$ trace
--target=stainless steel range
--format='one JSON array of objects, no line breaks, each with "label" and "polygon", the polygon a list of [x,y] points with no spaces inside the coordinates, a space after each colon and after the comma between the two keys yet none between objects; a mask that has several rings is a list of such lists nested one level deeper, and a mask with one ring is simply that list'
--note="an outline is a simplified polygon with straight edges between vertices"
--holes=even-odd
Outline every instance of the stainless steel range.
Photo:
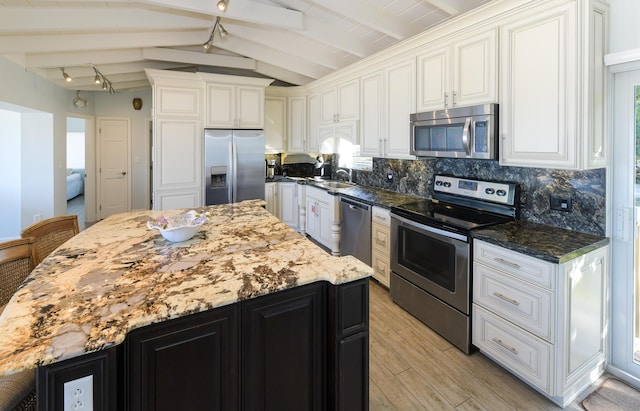
[{"label": "stainless steel range", "polygon": [[452,343],[467,354],[471,353],[471,303],[472,245],[471,230],[512,220],[518,217],[519,191],[517,184],[466,179],[443,175],[435,175],[433,186],[433,199],[403,205],[391,209],[391,273],[390,292],[392,300]]}]

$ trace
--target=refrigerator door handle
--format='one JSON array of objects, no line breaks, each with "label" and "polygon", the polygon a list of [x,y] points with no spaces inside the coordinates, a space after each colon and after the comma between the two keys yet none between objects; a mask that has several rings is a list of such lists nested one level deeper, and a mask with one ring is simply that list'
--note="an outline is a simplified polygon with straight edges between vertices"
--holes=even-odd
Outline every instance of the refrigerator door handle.
[{"label": "refrigerator door handle", "polygon": [[235,204],[238,191],[237,185],[238,185],[237,163],[238,161],[237,154],[238,150],[237,148],[237,144],[234,140],[233,145],[233,197],[230,202]]},{"label": "refrigerator door handle", "polygon": [[[235,189],[235,164],[232,160],[232,166],[230,167],[229,174],[227,182],[228,194],[228,203],[233,203],[233,197]],[[229,159],[233,160],[233,156],[234,152],[233,147],[233,142],[228,142]]]}]

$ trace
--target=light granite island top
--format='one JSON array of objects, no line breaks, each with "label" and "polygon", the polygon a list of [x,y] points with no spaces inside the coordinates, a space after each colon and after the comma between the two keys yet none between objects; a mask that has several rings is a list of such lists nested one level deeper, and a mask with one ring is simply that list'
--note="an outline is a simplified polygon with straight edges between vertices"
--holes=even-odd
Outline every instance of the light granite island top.
[{"label": "light granite island top", "polygon": [[263,209],[265,201],[255,200],[235,204],[196,208],[198,212],[210,211],[210,219],[191,240],[171,244],[156,230],[148,230],[145,223],[161,215],[170,216],[187,210],[157,211],[139,211],[114,215],[92,226],[71,239],[39,265],[16,293],[0,317],[0,375],[49,364],[116,346],[122,342],[130,331],[147,325],[204,311],[275,292],[321,281],[339,285],[371,276],[372,269],[351,256],[332,257]]}]

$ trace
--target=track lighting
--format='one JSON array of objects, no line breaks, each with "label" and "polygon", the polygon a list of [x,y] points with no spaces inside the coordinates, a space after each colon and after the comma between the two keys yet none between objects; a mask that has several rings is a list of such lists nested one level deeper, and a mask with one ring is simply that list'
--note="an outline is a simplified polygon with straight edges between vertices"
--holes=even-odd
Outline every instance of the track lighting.
[{"label": "track lighting", "polygon": [[94,79],[94,83],[96,84],[100,84],[101,83],[101,79],[99,74],[96,68],[94,67],[93,67],[95,75]]},{"label": "track lighting", "polygon": [[66,82],[71,82],[73,80],[71,76],[65,72],[64,68],[60,68],[60,69],[62,72],[63,77]]},{"label": "track lighting", "polygon": [[208,40],[204,43],[202,45],[203,48],[205,53],[213,46],[213,42],[216,30],[218,30],[220,38],[225,38],[228,34],[228,33],[224,28],[220,22],[220,18],[221,17],[217,16],[215,22]]},{"label": "track lighting", "polygon": [[76,97],[73,101],[74,106],[78,108],[82,108],[87,106],[88,105],[88,101],[87,100],[80,97],[80,90],[77,90],[76,93]]},{"label": "track lighting", "polygon": [[226,11],[227,7],[227,0],[220,0],[217,2],[217,6],[218,10],[223,12]]}]

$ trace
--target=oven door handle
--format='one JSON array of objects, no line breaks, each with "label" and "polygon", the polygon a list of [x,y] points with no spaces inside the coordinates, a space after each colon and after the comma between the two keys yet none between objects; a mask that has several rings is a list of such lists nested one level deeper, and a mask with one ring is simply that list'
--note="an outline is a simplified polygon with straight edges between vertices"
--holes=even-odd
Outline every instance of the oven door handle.
[{"label": "oven door handle", "polygon": [[392,217],[398,220],[408,226],[417,227],[422,230],[438,235],[454,239],[468,243],[468,237],[465,235],[459,234],[433,227],[422,224],[416,222],[397,215],[394,213]]}]

